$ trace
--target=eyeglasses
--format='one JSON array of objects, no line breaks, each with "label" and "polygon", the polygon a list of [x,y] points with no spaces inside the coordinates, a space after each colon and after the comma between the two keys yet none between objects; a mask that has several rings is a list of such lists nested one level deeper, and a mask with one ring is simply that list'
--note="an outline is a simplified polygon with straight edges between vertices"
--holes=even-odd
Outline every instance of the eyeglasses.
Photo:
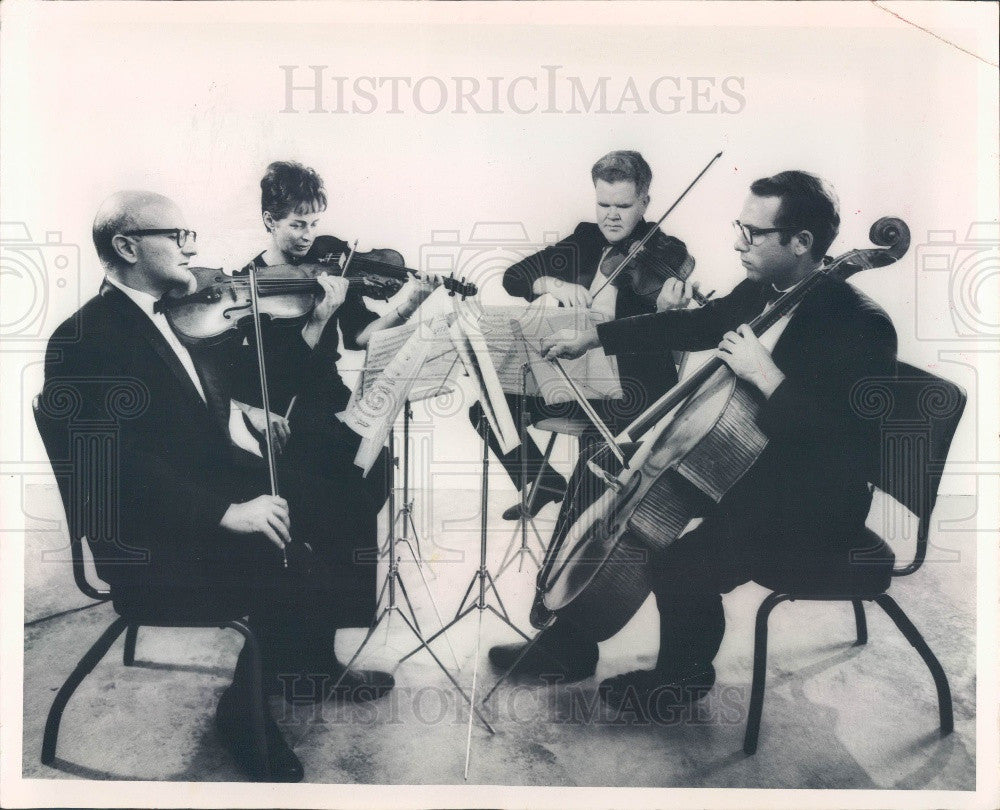
[{"label": "eyeglasses", "polygon": [[744,224],[738,220],[734,220],[732,224],[738,235],[749,245],[759,244],[755,240],[759,237],[767,234],[780,232],[793,231],[798,230],[798,226],[789,226],[769,228],[757,228],[753,226]]},{"label": "eyeglasses", "polygon": [[135,236],[168,235],[173,236],[179,248],[183,248],[187,244],[189,240],[193,243],[197,241],[197,231],[185,229],[171,228],[169,229],[140,229],[121,232],[125,236]]}]

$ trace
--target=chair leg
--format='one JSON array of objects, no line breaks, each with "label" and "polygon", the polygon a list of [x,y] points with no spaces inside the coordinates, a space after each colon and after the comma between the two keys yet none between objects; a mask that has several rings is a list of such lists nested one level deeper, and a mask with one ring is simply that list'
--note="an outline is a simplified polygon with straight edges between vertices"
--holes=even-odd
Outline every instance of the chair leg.
[{"label": "chair leg", "polygon": [[931,672],[937,691],[941,736],[945,736],[953,732],[953,712],[951,691],[946,675],[940,663],[919,632],[893,598],[884,592],[874,599],[893,621],[904,636],[917,651]]},{"label": "chair leg", "polygon": [[139,625],[130,624],[127,628],[125,636],[123,659],[124,666],[133,666],[135,659],[135,652],[137,640],[137,636]]},{"label": "chair leg", "polygon": [[867,624],[862,600],[857,599],[852,601],[857,631],[857,646],[866,644],[868,639]]},{"label": "chair leg", "polygon": [[262,667],[260,649],[256,636],[246,623],[240,620],[234,620],[226,623],[224,627],[235,630],[243,635],[250,654],[251,725],[253,732],[254,755],[259,773],[263,775],[264,781],[269,781],[271,777],[267,747],[265,727],[265,710],[263,688]]},{"label": "chair leg", "polygon": [[770,612],[778,604],[789,599],[790,595],[773,592],[766,597],[757,612],[755,633],[753,677],[749,710],[743,748],[746,755],[753,755],[756,751],[761,719],[766,677],[767,637],[768,628],[767,623]]},{"label": "chair leg", "polygon": [[55,758],[59,727],[63,711],[76,689],[101,660],[126,628],[128,623],[124,617],[118,617],[104,632],[81,659],[73,671],[58,692],[47,716],[43,737],[41,762],[46,765],[51,765]]}]

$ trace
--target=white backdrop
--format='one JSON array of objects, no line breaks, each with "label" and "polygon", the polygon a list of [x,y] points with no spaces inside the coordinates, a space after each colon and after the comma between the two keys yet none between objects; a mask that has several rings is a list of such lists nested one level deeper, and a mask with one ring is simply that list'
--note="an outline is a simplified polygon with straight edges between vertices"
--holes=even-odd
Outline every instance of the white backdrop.
[{"label": "white backdrop", "polygon": [[[998,316],[996,7],[991,5],[891,3],[891,12],[919,21],[924,30],[873,4],[572,3],[516,4],[139,3],[35,4],[8,2],[3,9],[2,168],[4,237],[3,460],[9,470],[41,456],[35,432],[23,422],[26,405],[39,386],[41,352],[47,334],[97,289],[101,276],[90,240],[92,215],[101,200],[119,188],[148,188],[176,198],[199,233],[200,263],[232,268],[263,248],[258,180],[272,159],[297,159],[318,169],[329,189],[328,231],[366,246],[394,246],[418,267],[436,236],[467,244],[463,257],[488,302],[503,301],[497,275],[511,258],[593,216],[590,165],[611,148],[638,149],[654,168],[650,217],[655,219],[717,150],[726,154],[664,225],[696,255],[702,287],[724,293],[743,276],[733,252],[730,226],[753,179],[793,167],[816,172],[834,183],[842,202],[843,229],[831,252],[869,246],[866,232],[879,215],[899,215],[910,225],[914,247],[900,263],[854,279],[894,317],[902,356],[966,385],[974,402],[955,445],[946,491],[992,494],[1000,462],[995,433]],[[459,413],[435,434],[435,459],[467,459],[473,475],[475,437]],[[320,113],[309,89],[286,96],[287,75],[299,86],[313,81],[312,66],[325,66]],[[33,277],[15,255],[47,242],[38,253],[46,271]],[[476,107],[459,99],[455,76],[479,82]],[[604,82],[607,104],[572,93],[575,85],[589,95]],[[5,476],[6,502],[21,496],[15,476]],[[444,110],[434,110],[442,86],[446,93]],[[468,244],[475,225],[485,242]],[[55,254],[68,256],[67,266],[56,268]],[[337,75],[345,93],[338,113]],[[431,308],[450,305],[441,292]],[[508,241],[522,231],[528,243]]]}]

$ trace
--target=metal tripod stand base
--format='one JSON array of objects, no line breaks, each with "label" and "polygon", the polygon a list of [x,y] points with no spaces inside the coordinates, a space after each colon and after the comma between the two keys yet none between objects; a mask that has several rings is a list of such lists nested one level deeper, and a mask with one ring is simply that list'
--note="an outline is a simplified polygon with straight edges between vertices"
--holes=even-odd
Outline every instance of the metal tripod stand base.
[{"label": "metal tripod stand base", "polygon": [[[345,676],[358,659],[365,648],[383,621],[389,622],[393,613],[397,613],[422,646],[417,649],[428,646],[426,642],[416,623],[415,615],[412,621],[398,605],[390,603],[379,612],[367,631],[366,635],[331,690],[336,691]],[[473,700],[466,692],[436,654],[428,647],[428,651],[437,665],[462,696],[490,734],[496,733],[493,728],[479,710],[474,705]],[[407,656],[398,662],[393,669],[394,674],[396,670]],[[397,571],[394,575],[400,585],[402,580]],[[439,634],[447,628],[442,628]]]}]

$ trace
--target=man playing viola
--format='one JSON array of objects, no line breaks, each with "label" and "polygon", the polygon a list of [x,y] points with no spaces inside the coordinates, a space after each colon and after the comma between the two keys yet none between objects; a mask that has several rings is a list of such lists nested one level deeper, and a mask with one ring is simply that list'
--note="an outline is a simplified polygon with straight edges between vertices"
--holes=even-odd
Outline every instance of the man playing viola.
[{"label": "man playing viola", "polygon": [[[194,280],[188,266],[196,251],[196,238],[176,204],[161,195],[137,191],[116,193],[100,207],[93,225],[94,244],[107,274],[98,295],[56,330],[47,356],[42,404],[69,386],[77,411],[72,418],[87,424],[115,424],[118,447],[115,480],[70,482],[71,514],[86,514],[90,503],[104,504],[99,520],[109,528],[77,527],[89,540],[99,575],[109,584],[116,609],[130,615],[170,615],[181,621],[215,604],[220,615],[237,616],[247,611],[260,644],[266,685],[274,689],[280,676],[322,675],[304,683],[315,690],[298,698],[324,699],[341,671],[333,653],[334,628],[364,623],[375,607],[375,565],[360,574],[352,569],[358,549],[375,548],[375,505],[349,483],[303,471],[281,458],[278,472],[283,497],[265,493],[267,477],[260,459],[233,446],[228,428],[232,381],[179,341],[156,302],[169,292],[186,291]],[[219,700],[216,721],[221,738],[252,779],[262,779],[251,756],[250,662],[244,649],[232,683]],[[269,714],[265,718],[272,781],[301,781],[303,768]],[[342,694],[356,701],[381,696],[393,686],[390,676],[371,674],[350,681]],[[121,385],[138,389],[136,407],[122,418],[113,412]],[[72,452],[89,453],[96,449],[87,443],[74,445]],[[91,469],[90,459],[77,459],[76,469]]]},{"label": "man playing viola", "polygon": [[[695,265],[682,241],[658,231],[645,245],[628,270],[611,284],[604,284],[611,273],[619,267],[635,241],[646,235],[654,224],[644,221],[653,171],[637,151],[614,151],[601,158],[590,170],[596,197],[596,223],[580,222],[571,236],[507,268],[502,283],[508,294],[531,301],[546,293],[564,306],[588,307],[608,320],[646,314],[682,304],[683,284],[675,278],[663,279],[664,271],[686,277]],[[652,352],[619,358],[618,370],[625,397],[621,400],[592,402],[601,418],[613,427],[625,424],[678,381],[676,369],[671,356]],[[516,486],[521,489],[522,453],[526,453],[529,478],[539,470],[543,456],[531,438],[509,454],[503,454],[491,430],[487,439]],[[562,500],[567,481],[548,464],[540,475],[538,492],[533,502],[532,517],[548,502]],[[540,397],[530,397],[525,403],[531,423],[552,416],[586,418],[576,404],[547,406]],[[516,423],[520,423],[521,397],[507,396]],[[520,515],[520,503],[506,510],[503,518],[515,521]],[[477,403],[470,411],[470,419],[478,425],[481,410]]]},{"label": "man playing viola", "polygon": [[[736,227],[735,247],[747,276],[731,293],[698,309],[679,309],[610,322],[576,333],[557,333],[542,344],[548,358],[575,357],[595,347],[624,358],[639,345],[663,352],[716,348],[716,355],[764,401],[757,421],[770,442],[752,468],[703,519],[696,520],[663,552],[654,554],[648,571],[660,614],[660,644],[656,667],[613,677],[601,683],[601,696],[619,708],[631,693],[646,707],[654,694],[670,694],[680,702],[701,698],[715,682],[713,662],[726,628],[721,595],[767,570],[795,571],[799,565],[828,570],[856,550],[870,544],[863,530],[872,497],[868,484],[879,464],[879,435],[851,409],[850,392],[861,379],[891,375],[895,364],[896,334],[888,315],[853,286],[825,275],[790,315],[758,339],[748,325],[767,305],[818,268],[840,225],[837,197],[826,182],[806,172],[790,171],[753,182]],[[598,650],[585,633],[558,620],[521,664],[522,674],[557,672],[571,679],[593,674]],[[555,654],[564,664],[556,667],[548,654]]]}]

